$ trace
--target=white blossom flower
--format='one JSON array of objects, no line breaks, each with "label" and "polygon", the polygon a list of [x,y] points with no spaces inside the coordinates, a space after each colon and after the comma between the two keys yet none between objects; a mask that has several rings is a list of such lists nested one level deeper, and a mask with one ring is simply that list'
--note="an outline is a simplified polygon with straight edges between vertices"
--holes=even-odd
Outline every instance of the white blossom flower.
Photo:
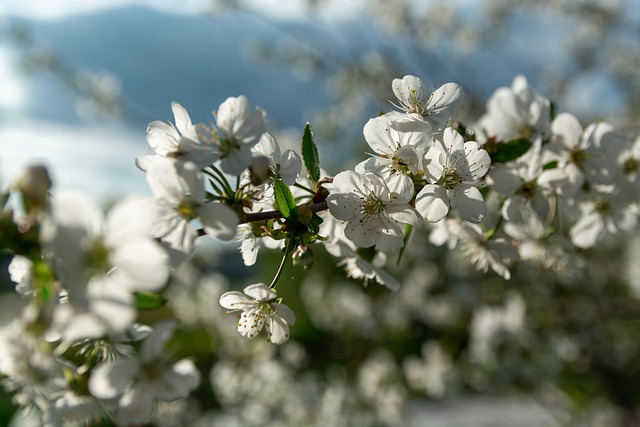
[{"label": "white blossom flower", "polygon": [[268,161],[268,166],[267,177],[275,178],[279,177],[286,185],[293,185],[298,178],[302,167],[302,161],[297,153],[291,150],[287,150],[282,154],[279,144],[273,135],[269,133],[264,133],[260,138],[259,142],[252,148],[252,153],[260,158],[266,158]]},{"label": "white blossom flower", "polygon": [[[400,79],[394,79],[392,83],[392,89],[400,104],[398,107],[407,114],[416,114],[429,123],[434,132],[438,132],[444,128],[448,122],[453,112],[462,102],[464,98],[464,93],[461,87],[455,83],[446,83],[428,95],[425,91],[424,84],[420,78],[412,75],[407,75]],[[398,115],[392,115],[393,119],[398,119]]]},{"label": "white blossom flower", "polygon": [[386,115],[369,120],[364,127],[364,136],[368,144],[374,151],[373,156],[359,164],[355,167],[355,171],[362,174],[368,171],[377,172],[385,181],[388,187],[393,191],[401,193],[406,192],[413,192],[413,181],[408,175],[416,175],[420,168],[420,158],[424,151],[431,136],[431,129],[428,125],[422,130],[406,131],[400,132],[392,127],[392,123]]},{"label": "white blossom flower", "polygon": [[617,235],[621,232],[630,232],[637,223],[638,210],[624,195],[616,191],[609,193],[595,191],[580,199],[578,205],[581,215],[577,222],[573,225],[569,232],[572,243],[576,246],[583,249],[592,247],[608,234]]},{"label": "white blossom flower", "polygon": [[612,141],[613,127],[607,123],[593,123],[583,130],[582,126],[576,117],[568,113],[561,113],[551,123],[552,143],[545,146],[545,162],[557,161],[557,167],[545,171],[541,174],[539,182],[562,195],[570,196],[583,187],[585,180],[593,185],[608,185],[614,182],[621,170],[612,156],[608,155],[608,145],[615,151],[618,147],[616,141]]},{"label": "white blossom flower", "polygon": [[366,287],[369,280],[373,280],[393,291],[397,291],[400,286],[399,281],[384,269],[382,266],[386,260],[386,256],[382,253],[378,252],[373,260],[369,261],[365,259],[358,254],[357,249],[353,243],[349,241],[341,240],[325,244],[325,249],[333,256],[340,259],[338,265],[344,268],[348,277],[356,279],[363,279]]},{"label": "white blossom flower", "polygon": [[463,219],[476,223],[480,222],[485,215],[487,210],[482,194],[476,187],[479,183],[479,179],[487,173],[491,163],[488,153],[479,147],[478,143],[474,141],[465,142],[461,135],[451,128],[444,130],[442,144],[438,141],[428,150],[424,160],[424,173],[429,184],[425,185],[416,196],[416,208],[425,219],[431,222],[441,221],[447,214],[450,207],[454,207]]},{"label": "white blossom flower", "polygon": [[527,80],[524,76],[520,75],[513,80],[511,87],[502,87],[496,90],[487,103],[487,113],[482,116],[474,127],[478,136],[485,141],[490,138],[494,138],[500,141],[508,141],[515,138],[522,137],[532,140],[546,138],[549,134],[550,112],[550,104],[549,100],[537,94],[528,84]]},{"label": "white blossom flower", "polygon": [[105,220],[95,203],[84,194],[71,191],[62,191],[54,194],[50,201],[50,210],[42,221],[40,236],[46,254],[53,262],[54,268],[68,292],[71,302],[78,295],[82,295],[88,280],[94,275],[117,274],[122,287],[131,290],[156,290],[165,284],[169,273],[168,259],[165,252],[150,235],[150,225],[152,221],[152,211],[148,209],[144,200],[133,197],[125,198],[111,208]]},{"label": "white blossom flower", "polygon": [[522,206],[531,206],[540,214],[546,213],[549,208],[549,202],[547,197],[549,190],[545,186],[538,183],[538,179],[544,172],[543,167],[541,142],[538,138],[526,153],[513,161],[493,167],[486,176],[486,182],[490,189],[507,196],[501,211],[504,218],[508,221],[523,222],[520,214]]},{"label": "white blossom flower", "polygon": [[168,359],[164,347],[173,334],[175,322],[166,321],[156,325],[150,335],[144,339],[136,358],[123,357],[110,361],[101,362],[92,372],[89,381],[89,390],[94,397],[108,401],[118,398],[115,419],[117,425],[142,425],[152,417],[156,400],[173,401],[186,398],[200,383],[200,374],[193,362],[187,358],[174,363]]},{"label": "white blossom flower", "polygon": [[344,171],[335,176],[329,189],[331,193],[326,199],[331,213],[335,218],[347,222],[345,229],[345,236],[360,247],[370,247],[375,245],[378,250],[387,253],[392,253],[403,247],[403,231],[400,224],[420,225],[421,220],[416,210],[407,204],[413,196],[412,191],[401,193],[392,192],[380,176],[372,172],[368,172],[362,175],[352,171]]},{"label": "white blossom flower", "polygon": [[521,295],[515,292],[510,292],[508,295],[504,305],[496,307],[484,306],[477,309],[474,313],[470,328],[470,356],[474,361],[485,364],[491,364],[496,363],[496,358],[495,349],[498,344],[496,340],[500,339],[501,334],[507,334],[515,336],[523,331],[524,327],[526,309],[526,305],[524,300]]},{"label": "white blossom flower", "polygon": [[29,259],[21,255],[15,255],[12,259],[8,267],[8,271],[10,276],[11,281],[15,283],[15,291],[22,296],[30,296],[33,292],[33,262]]},{"label": "white blossom flower", "polygon": [[210,165],[216,158],[214,150],[215,146],[202,136],[203,130],[193,124],[187,111],[179,102],[172,102],[171,106],[175,120],[175,125],[157,120],[152,122],[148,125],[146,138],[149,146],[155,152],[156,156],[141,156],[136,159],[136,165],[146,173],[151,163],[155,161],[157,156],[167,157],[181,157],[184,161],[191,160],[202,166]]},{"label": "white blossom flower", "polygon": [[135,319],[136,311],[134,305],[133,291],[156,291],[166,284],[169,274],[169,258],[166,252],[150,235],[150,228],[154,218],[145,200],[133,197],[125,198],[111,208],[105,220],[94,202],[82,193],[69,191],[54,193],[50,201],[50,207],[41,224],[40,235],[44,253],[66,293],[66,304],[56,306],[53,315],[53,323],[49,333],[68,343],[79,338],[97,338],[111,331],[124,331]]},{"label": "white blossom flower", "polygon": [[551,228],[544,225],[540,217],[531,205],[525,204],[520,207],[519,222],[509,221],[504,224],[504,233],[517,241],[517,247],[520,258],[524,261],[531,261],[542,267],[551,269],[558,274],[567,276],[573,273],[573,269],[579,267],[581,263],[577,258],[570,256],[570,242],[562,235],[554,234]]},{"label": "white blossom flower", "polygon": [[155,197],[151,202],[156,210],[156,217],[153,227],[154,236],[160,238],[171,256],[173,265],[178,265],[190,257],[195,249],[195,243],[197,236],[197,229],[192,225],[192,220],[198,219],[202,224],[207,234],[223,240],[230,240],[235,234],[237,225],[239,220],[237,214],[229,207],[221,203],[205,202],[204,178],[197,165],[192,162],[184,162],[168,158],[162,158],[153,164],[147,174],[147,180]]},{"label": "white blossom flower", "polygon": [[251,164],[251,149],[266,130],[266,113],[258,107],[251,112],[249,102],[245,96],[227,98],[219,107],[216,114],[216,125],[221,133],[217,153],[221,161],[220,166],[224,172],[234,175],[238,175]]},{"label": "white blossom flower", "polygon": [[238,325],[238,333],[250,339],[255,338],[266,324],[267,336],[269,341],[275,344],[282,344],[289,339],[289,326],[295,324],[295,315],[291,309],[285,305],[277,302],[277,294],[263,283],[246,286],[243,292],[233,291],[224,293],[220,298],[220,305],[231,312],[242,311]]},{"label": "white blossom flower", "polygon": [[488,271],[489,267],[500,276],[509,281],[511,275],[507,263],[510,261],[518,260],[518,254],[515,247],[502,238],[496,238],[489,240],[483,233],[479,225],[461,221],[453,220],[449,220],[449,228],[451,232],[458,240],[458,245],[463,252],[464,257],[469,259],[472,264],[480,271],[484,273]]}]

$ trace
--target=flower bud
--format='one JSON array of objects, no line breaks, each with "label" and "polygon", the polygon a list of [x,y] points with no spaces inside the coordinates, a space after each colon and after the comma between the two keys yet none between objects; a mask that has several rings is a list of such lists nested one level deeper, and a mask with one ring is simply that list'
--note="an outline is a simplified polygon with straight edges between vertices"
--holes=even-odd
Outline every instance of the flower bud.
[{"label": "flower bud", "polygon": [[51,187],[52,183],[47,170],[45,166],[41,165],[30,165],[24,173],[15,183],[15,188],[22,193],[23,199],[27,210],[38,209],[44,207],[46,203],[47,193]]},{"label": "flower bud", "polygon": [[302,244],[304,245],[299,245],[293,253],[292,257],[293,259],[293,264],[296,266],[301,266],[305,269],[311,268],[314,262],[312,249],[306,245]]}]

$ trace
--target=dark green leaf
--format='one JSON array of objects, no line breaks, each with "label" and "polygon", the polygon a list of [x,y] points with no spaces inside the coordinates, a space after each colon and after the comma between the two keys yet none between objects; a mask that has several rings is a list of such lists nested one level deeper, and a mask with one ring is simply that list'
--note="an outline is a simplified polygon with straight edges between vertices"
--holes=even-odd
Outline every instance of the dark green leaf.
[{"label": "dark green leaf", "polygon": [[558,167],[558,161],[556,160],[557,161],[552,161],[548,163],[547,163],[543,166],[543,170],[545,170],[554,169]]},{"label": "dark green leaf", "polygon": [[528,151],[532,144],[528,139],[522,138],[518,138],[499,145],[496,149],[494,153],[490,154],[492,163],[505,163],[517,159]]},{"label": "dark green leaf", "polygon": [[408,241],[412,233],[413,227],[411,224],[407,224],[405,228],[404,234],[403,237],[403,247],[401,248],[398,256],[397,265],[399,265],[401,261],[404,251],[407,246]]},{"label": "dark green leaf", "polygon": [[320,179],[320,173],[319,158],[317,148],[314,142],[313,132],[308,122],[305,127],[302,142],[302,153],[305,165],[308,171],[309,178],[316,184]]},{"label": "dark green leaf", "polygon": [[151,292],[138,291],[134,293],[135,301],[135,305],[138,310],[151,310],[160,308],[166,305],[168,299],[158,294]]},{"label": "dark green leaf", "polygon": [[294,198],[289,188],[282,180],[279,179],[274,182],[274,195],[278,209],[286,220],[297,219],[297,206]]}]

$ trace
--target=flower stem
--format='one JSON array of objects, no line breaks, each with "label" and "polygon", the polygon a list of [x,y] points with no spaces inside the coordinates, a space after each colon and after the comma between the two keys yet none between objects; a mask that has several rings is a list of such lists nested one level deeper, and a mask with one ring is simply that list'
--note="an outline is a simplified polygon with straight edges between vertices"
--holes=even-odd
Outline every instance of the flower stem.
[{"label": "flower stem", "polygon": [[316,192],[309,188],[305,186],[298,183],[296,183],[292,184],[296,187],[306,191],[315,196]]},{"label": "flower stem", "polygon": [[269,286],[270,290],[274,288],[284,268],[284,266],[290,252],[289,250],[285,250],[285,252],[277,271],[275,276]]}]

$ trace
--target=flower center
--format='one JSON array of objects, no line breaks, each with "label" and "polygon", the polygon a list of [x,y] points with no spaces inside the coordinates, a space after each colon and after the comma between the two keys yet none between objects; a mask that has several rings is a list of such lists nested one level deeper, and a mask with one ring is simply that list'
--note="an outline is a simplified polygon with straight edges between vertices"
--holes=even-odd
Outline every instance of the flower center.
[{"label": "flower center", "polygon": [[222,138],[219,143],[218,154],[221,159],[223,159],[231,154],[236,151],[240,151],[241,147],[237,140],[234,138]]},{"label": "flower center", "polygon": [[378,198],[372,193],[365,197],[360,211],[364,214],[361,220],[362,222],[366,219],[371,216],[375,216],[382,212],[385,208],[385,204],[382,200]]},{"label": "flower center", "polygon": [[610,213],[611,209],[611,207],[608,201],[604,200],[600,200],[595,203],[594,207],[594,211],[599,214],[602,215],[606,215]]},{"label": "flower center", "polygon": [[198,205],[190,199],[186,198],[181,200],[176,209],[177,213],[183,218],[187,220],[191,220],[197,218],[197,211]]},{"label": "flower center", "polygon": [[447,189],[452,189],[460,185],[464,180],[460,177],[455,169],[450,167],[444,167],[443,173],[440,184],[444,186],[446,190]]},{"label": "flower center", "polygon": [[623,168],[626,175],[638,172],[639,167],[640,169],[640,164],[639,160],[633,157],[631,157],[625,161],[623,165]]},{"label": "flower center", "polygon": [[570,153],[570,159],[572,163],[581,168],[583,167],[584,161],[585,161],[587,157],[587,153],[586,153],[582,150],[575,150]]}]

